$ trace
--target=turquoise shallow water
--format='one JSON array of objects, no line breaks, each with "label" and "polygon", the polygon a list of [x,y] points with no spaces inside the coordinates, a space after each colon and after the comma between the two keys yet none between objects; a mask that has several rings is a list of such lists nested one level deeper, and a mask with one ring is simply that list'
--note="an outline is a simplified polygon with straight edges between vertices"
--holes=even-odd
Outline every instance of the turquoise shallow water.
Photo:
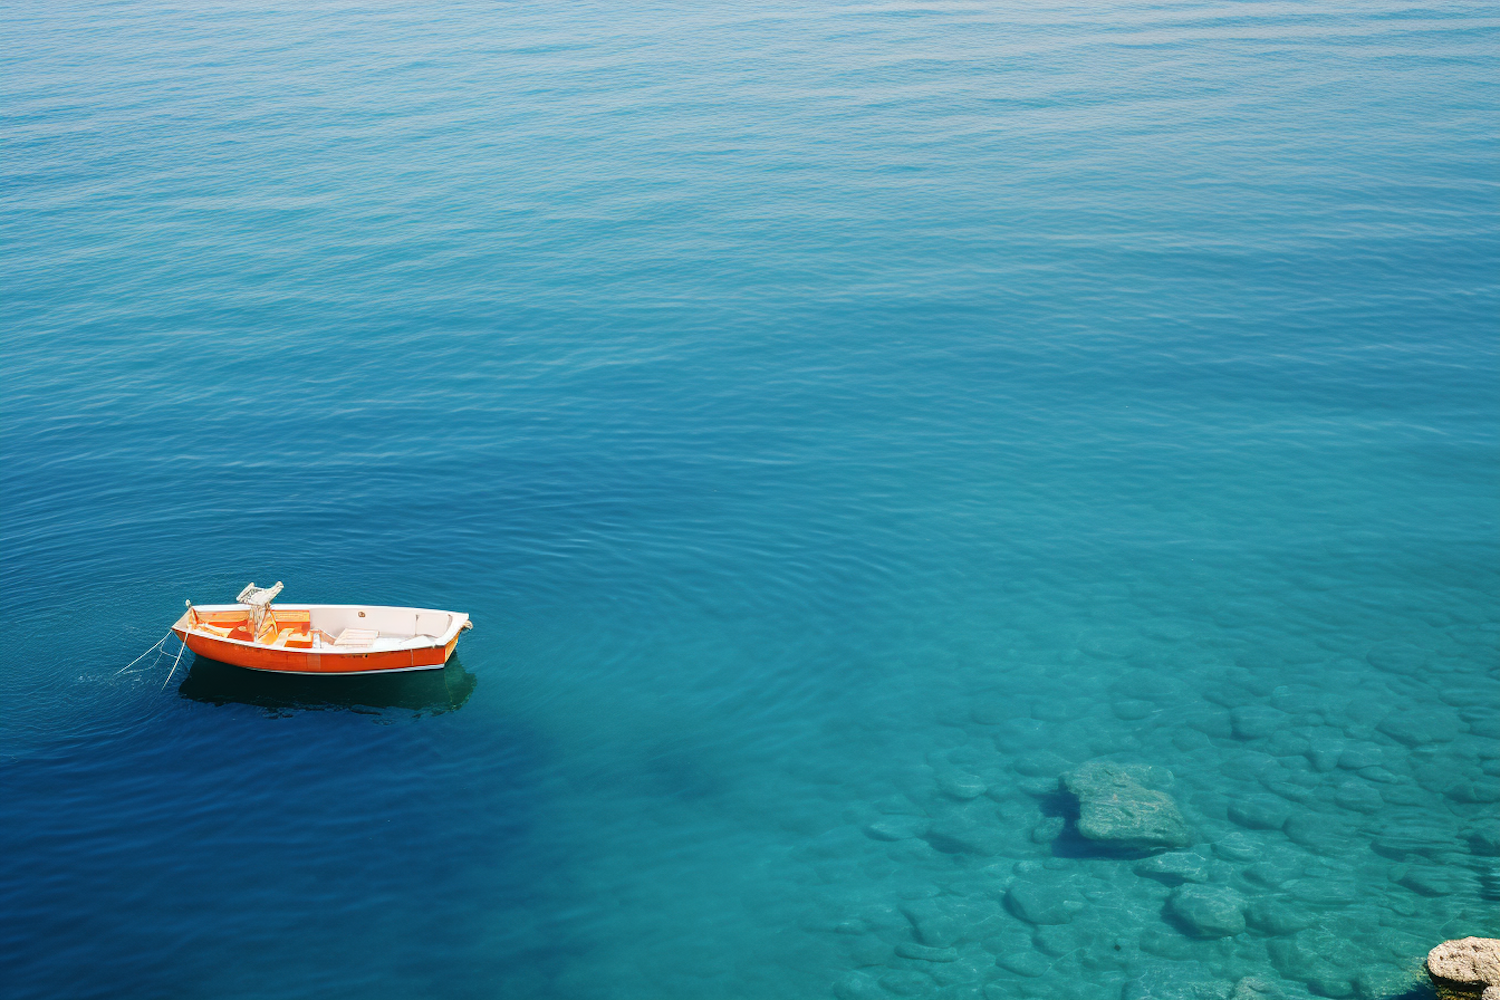
[{"label": "turquoise shallow water", "polygon": [[[0,685],[0,990],[10,997],[1102,998],[1419,997],[1421,956],[1443,937],[1500,933],[1500,604],[1495,145],[1498,8],[1491,4],[590,4],[122,3],[13,3],[0,17],[0,289],[0,552],[7,643]],[[201,661],[117,671],[164,632],[184,601],[228,601],[249,580],[286,580],[288,600],[414,604],[467,610],[479,624],[444,673],[386,684],[279,685]],[[1137,767],[1180,806],[1193,843],[1156,861],[1101,851],[1076,835],[1058,776],[1094,759]],[[1219,922],[1191,919],[1194,893],[1219,906]]]}]

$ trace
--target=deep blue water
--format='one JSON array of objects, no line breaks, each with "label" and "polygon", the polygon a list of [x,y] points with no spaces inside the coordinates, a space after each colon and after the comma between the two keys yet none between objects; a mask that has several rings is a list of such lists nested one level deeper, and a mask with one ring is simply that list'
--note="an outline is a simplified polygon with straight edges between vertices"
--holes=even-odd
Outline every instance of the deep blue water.
[{"label": "deep blue water", "polygon": [[[1414,988],[1425,951],[1445,937],[1500,934],[1500,407],[1497,379],[1500,7],[1490,3],[1135,3],[389,4],[18,0],[0,14],[0,523],[0,993],[7,997],[1070,998],[1223,1000],[1248,976],[1273,995],[1390,998]],[[477,621],[443,674],[355,684],[279,684],[188,657],[117,671],[164,633],[184,601],[226,602],[248,581],[286,580],[285,599],[452,607]],[[1067,769],[1094,759],[1151,767],[1193,830],[1170,875],[1079,841],[1053,788]],[[1182,877],[1242,915],[1243,930],[1210,937],[1181,917]]]}]

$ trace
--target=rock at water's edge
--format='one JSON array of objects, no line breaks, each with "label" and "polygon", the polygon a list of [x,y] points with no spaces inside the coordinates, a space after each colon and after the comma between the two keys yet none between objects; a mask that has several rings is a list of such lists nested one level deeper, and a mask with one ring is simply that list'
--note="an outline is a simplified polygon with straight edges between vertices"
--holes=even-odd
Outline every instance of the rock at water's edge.
[{"label": "rock at water's edge", "polygon": [[1461,939],[1446,941],[1431,950],[1426,961],[1427,970],[1436,985],[1462,988],[1476,993],[1489,987],[1500,986],[1500,939],[1468,937]]},{"label": "rock at water's edge", "polygon": [[1061,787],[1077,798],[1079,805],[1078,832],[1089,840],[1129,850],[1154,850],[1186,847],[1191,841],[1186,825],[1174,801],[1167,793],[1143,787],[1127,767],[1104,761],[1091,761],[1061,776]]}]

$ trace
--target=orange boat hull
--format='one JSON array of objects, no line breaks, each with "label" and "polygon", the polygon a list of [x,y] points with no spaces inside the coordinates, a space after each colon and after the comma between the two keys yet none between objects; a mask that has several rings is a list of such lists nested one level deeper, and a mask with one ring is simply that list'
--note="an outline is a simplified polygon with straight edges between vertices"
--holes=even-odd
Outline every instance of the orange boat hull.
[{"label": "orange boat hull", "polygon": [[[432,643],[389,649],[306,648],[298,640],[313,633],[307,610],[277,608],[274,612],[277,624],[291,626],[286,631],[300,630],[304,635],[292,635],[290,644],[276,644],[250,639],[243,625],[246,617],[244,610],[204,609],[190,609],[172,626],[172,630],[196,655],[236,666],[268,672],[311,675],[360,674],[441,669],[455,649],[460,633],[470,626],[466,615],[454,615],[455,623],[451,636],[434,637]],[[234,637],[212,634],[227,629],[234,630]],[[370,609],[376,611],[413,609]]]},{"label": "orange boat hull", "polygon": [[195,654],[221,662],[252,669],[280,672],[318,674],[361,673],[385,671],[441,668],[452,654],[457,642],[457,636],[444,646],[359,653],[328,653],[310,650],[248,647],[199,633],[173,629]]}]

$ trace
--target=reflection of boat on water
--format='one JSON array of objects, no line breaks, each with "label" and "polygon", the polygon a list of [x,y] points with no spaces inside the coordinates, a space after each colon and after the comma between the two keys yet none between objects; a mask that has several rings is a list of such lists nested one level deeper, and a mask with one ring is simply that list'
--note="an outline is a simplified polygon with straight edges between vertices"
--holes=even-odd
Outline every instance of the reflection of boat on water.
[{"label": "reflection of boat on water", "polygon": [[198,656],[177,691],[184,698],[219,705],[239,703],[272,709],[359,710],[396,709],[437,714],[458,709],[467,701],[477,684],[477,678],[463,667],[457,656],[451,657],[442,669],[353,676],[317,676],[281,674],[253,671]]}]

